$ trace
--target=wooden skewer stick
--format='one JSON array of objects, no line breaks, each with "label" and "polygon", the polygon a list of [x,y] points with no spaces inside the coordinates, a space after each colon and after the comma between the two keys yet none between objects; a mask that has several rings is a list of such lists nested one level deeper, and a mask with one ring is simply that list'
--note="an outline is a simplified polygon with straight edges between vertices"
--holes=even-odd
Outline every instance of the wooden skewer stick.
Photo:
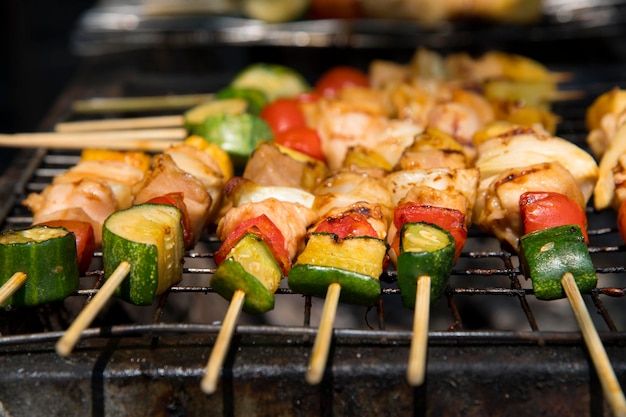
[{"label": "wooden skewer stick", "polygon": [[73,103],[72,108],[75,113],[90,114],[94,114],[112,112],[135,112],[155,110],[177,110],[186,109],[210,100],[214,98],[214,94],[191,94],[189,95],[173,95],[142,97],[116,97],[94,98],[77,101]]},{"label": "wooden skewer stick", "polygon": [[414,312],[413,335],[411,343],[407,373],[407,381],[412,386],[420,386],[424,381],[425,377],[427,353],[428,335],[430,304],[431,276],[425,275],[419,277],[417,281],[416,300]]},{"label": "wooden skewer stick", "polygon": [[559,102],[573,100],[577,100],[586,96],[586,92],[582,90],[555,90],[549,94],[548,99],[551,102]]},{"label": "wooden skewer stick", "polygon": [[316,385],[320,383],[323,377],[326,365],[331,342],[332,342],[332,335],[334,324],[341,288],[340,284],[336,283],[332,283],[328,287],[317,335],[313,347],[306,376],[306,381],[311,385]]},{"label": "wooden skewer stick", "polygon": [[553,82],[560,83],[571,81],[574,77],[574,75],[570,72],[549,72],[549,77]]},{"label": "wooden skewer stick", "polygon": [[56,347],[56,352],[62,356],[68,356],[72,351],[78,341],[83,330],[88,328],[98,313],[113,294],[115,290],[127,276],[130,271],[131,265],[127,262],[122,262],[113,272],[89,303],[85,307],[64,334],[57,342]]},{"label": "wooden skewer stick", "polygon": [[23,286],[27,279],[27,275],[22,272],[16,272],[10,277],[0,289],[0,305],[15,293],[15,292]]},{"label": "wooden skewer stick", "polygon": [[245,292],[237,289],[234,293],[217,338],[209,359],[205,369],[205,374],[201,382],[201,388],[204,393],[211,394],[216,392],[219,375],[222,368],[225,357],[228,351],[238,318],[243,307],[245,296]]},{"label": "wooden skewer stick", "polygon": [[161,129],[127,130],[100,132],[76,133],[57,133],[53,132],[37,133],[0,134],[0,147],[23,148],[33,148],[82,149],[86,146],[93,147],[104,147],[112,149],[134,149],[152,151],[158,151],[166,149],[173,144],[179,143],[186,138],[187,134],[184,128],[172,128],[170,129]]},{"label": "wooden skewer stick", "polygon": [[85,132],[133,129],[180,127],[184,125],[184,116],[180,115],[168,115],[166,116],[142,117],[114,119],[88,120],[75,121],[59,123],[55,125],[55,131],[61,133]]},{"label": "wooden skewer stick", "polygon": [[572,274],[568,272],[562,277],[561,282],[574,312],[592,360],[594,364],[600,380],[605,395],[613,411],[613,415],[622,417],[626,416],[626,400],[623,393],[610,362],[605,349],[594,326]]}]

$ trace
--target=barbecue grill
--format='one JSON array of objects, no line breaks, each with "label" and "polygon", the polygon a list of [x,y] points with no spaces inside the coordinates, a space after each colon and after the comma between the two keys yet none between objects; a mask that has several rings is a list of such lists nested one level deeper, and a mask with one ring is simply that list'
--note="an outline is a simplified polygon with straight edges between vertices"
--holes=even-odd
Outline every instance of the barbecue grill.
[{"label": "barbecue grill", "polygon": [[[467,244],[453,271],[444,299],[432,307],[426,383],[414,389],[405,382],[413,312],[402,308],[393,270],[384,274],[381,302],[370,309],[340,305],[325,377],[319,386],[309,386],[304,378],[323,301],[293,294],[285,285],[277,291],[276,309],[263,317],[243,315],[234,335],[216,394],[203,395],[199,383],[228,304],[208,284],[215,267],[211,255],[220,245],[214,234],[208,232],[185,258],[184,280],[149,307],[136,307],[111,299],[68,358],[57,356],[53,344],[102,283],[101,254],[97,253],[87,276],[81,278],[81,289],[62,303],[0,312],[0,416],[69,415],[114,416],[239,416],[424,415],[475,416],[538,415],[607,416],[611,413],[567,300],[537,301],[514,253],[491,236],[471,228]],[[56,122],[90,117],[72,111],[72,103],[80,99],[101,96],[135,96],[217,91],[245,62],[270,61],[287,63],[313,79],[332,60],[364,67],[373,57],[405,61],[417,45],[445,51],[462,49],[471,52],[499,48],[532,56],[556,70],[571,72],[574,77],[561,88],[586,92],[578,99],[553,103],[553,111],[562,117],[557,134],[585,148],[584,112],[594,98],[624,81],[623,52],[618,40],[623,34],[624,5],[618,2],[598,2],[595,9],[586,7],[588,2],[571,2],[570,15],[564,16],[561,1],[547,2],[545,20],[526,29],[463,22],[437,30],[423,30],[409,22],[398,25],[376,20],[299,22],[270,27],[242,19],[149,19],[130,8],[96,7],[85,15],[74,37],[77,52],[87,57],[84,67],[44,120],[42,130],[49,130]],[[615,212],[597,212],[588,207],[590,250],[599,278],[598,288],[584,297],[621,385],[626,385],[625,247],[617,234]],[[2,230],[30,225],[31,214],[20,202],[30,192],[42,190],[54,176],[78,162],[79,152],[50,149],[22,149],[0,177]],[[135,15],[133,28],[115,26]],[[578,44],[577,56],[563,50]],[[253,37],[254,29],[263,28],[262,36]],[[128,114],[105,114],[97,117],[120,117]]]}]

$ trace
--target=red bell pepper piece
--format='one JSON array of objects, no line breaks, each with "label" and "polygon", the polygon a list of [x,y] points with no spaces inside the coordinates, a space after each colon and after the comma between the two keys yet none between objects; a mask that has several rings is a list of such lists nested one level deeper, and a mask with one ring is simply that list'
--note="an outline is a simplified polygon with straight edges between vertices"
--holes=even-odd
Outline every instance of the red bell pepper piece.
[{"label": "red bell pepper piece", "polygon": [[589,241],[587,231],[587,219],[586,214],[580,206],[574,201],[565,195],[555,192],[536,192],[531,191],[523,193],[520,197],[520,206],[524,229],[524,234],[553,227],[568,225],[578,225],[581,229],[587,245]]},{"label": "red bell pepper piece", "polygon": [[[467,239],[467,228],[464,214],[458,210],[449,208],[425,205],[421,205],[413,202],[408,202],[394,208],[394,224],[399,231],[403,224],[409,222],[425,222],[437,225],[450,233],[453,237],[455,241],[455,261],[458,259]],[[397,235],[391,245],[392,249],[399,255],[399,236]]]},{"label": "red bell pepper piece", "polygon": [[194,247],[195,243],[194,229],[189,216],[186,205],[184,202],[184,196],[182,192],[173,192],[161,196],[155,197],[149,200],[148,203],[172,205],[178,208],[182,213],[182,220],[184,244],[186,249],[191,249]]},{"label": "red bell pepper piece", "polygon": [[363,214],[351,211],[338,214],[337,216],[328,217],[318,224],[314,231],[315,232],[323,232],[336,234],[341,240],[347,237],[362,236],[369,236],[378,238],[378,234],[371,224],[367,221],[367,217]]},{"label": "red bell pepper piece", "polygon": [[291,268],[291,261],[286,248],[284,236],[278,227],[264,214],[245,221],[238,225],[228,236],[214,255],[214,259],[217,265],[221,264],[225,260],[232,249],[246,233],[252,233],[261,238],[271,251],[273,256],[280,266],[283,273],[286,276]]}]

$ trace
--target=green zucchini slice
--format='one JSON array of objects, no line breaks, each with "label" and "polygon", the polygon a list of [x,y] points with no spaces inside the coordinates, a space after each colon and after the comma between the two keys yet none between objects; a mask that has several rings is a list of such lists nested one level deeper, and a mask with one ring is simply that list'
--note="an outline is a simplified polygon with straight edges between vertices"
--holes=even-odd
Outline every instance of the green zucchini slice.
[{"label": "green zucchini slice", "polygon": [[252,314],[260,314],[272,310],[274,306],[274,295],[280,284],[282,273],[279,265],[274,258],[271,252],[261,238],[251,233],[246,233],[237,243],[230,252],[228,256],[218,267],[211,279],[211,288],[227,300],[231,300],[235,291],[240,290],[246,294],[244,301],[243,310]]},{"label": "green zucchini slice", "polygon": [[129,302],[138,305],[151,305],[155,297],[163,293],[182,279],[184,256],[184,244],[181,220],[182,214],[178,208],[170,205],[146,203],[113,213],[103,224],[103,264],[105,277],[109,277],[122,261],[127,261],[132,266],[129,275],[116,291],[116,295]]},{"label": "green zucchini slice", "polygon": [[259,90],[263,92],[270,102],[278,98],[285,97],[294,97],[307,91],[310,90],[310,85],[302,75],[293,69],[282,65],[267,63],[256,63],[250,65],[242,70],[231,82],[231,86],[239,88],[250,88]]},{"label": "green zucchini slice", "polygon": [[592,261],[580,227],[575,225],[565,225],[536,231],[526,234],[519,239],[519,249],[520,265],[523,273],[531,279],[535,296],[541,300],[550,300],[562,298],[566,296],[561,283],[561,279],[566,272],[571,272],[581,293],[587,293],[597,286],[597,278],[595,268]]},{"label": "green zucchini slice", "polygon": [[408,308],[415,308],[417,281],[420,276],[428,275],[431,279],[431,290],[430,297],[431,303],[440,299],[444,292],[454,263],[455,253],[455,240],[449,232],[442,228],[433,224],[422,222],[406,223],[402,226],[400,233],[400,252],[397,263],[398,285],[401,291],[401,298],[404,306]]},{"label": "green zucchini slice", "polygon": [[332,282],[341,284],[340,301],[351,304],[370,305],[380,296],[381,290],[379,278],[382,273],[388,247],[387,243],[383,240],[368,236],[358,236],[339,239],[333,233],[313,233],[310,237],[303,252],[299,256],[296,263],[291,269],[288,276],[288,285],[293,291],[303,294],[322,298],[326,296],[328,287]]},{"label": "green zucchini slice", "polygon": [[78,290],[79,282],[78,264],[75,238],[73,234],[64,228],[41,226],[35,226],[27,229],[8,231],[0,234],[0,287],[16,272],[24,272],[27,276],[26,283],[10,297],[3,302],[2,306],[34,306],[45,303],[60,301]]}]

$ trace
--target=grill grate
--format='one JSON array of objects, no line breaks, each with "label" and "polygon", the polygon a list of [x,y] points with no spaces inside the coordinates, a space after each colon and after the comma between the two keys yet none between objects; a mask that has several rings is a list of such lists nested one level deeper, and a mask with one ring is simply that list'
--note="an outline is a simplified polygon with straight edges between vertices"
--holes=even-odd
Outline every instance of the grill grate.
[{"label": "grill grate", "polygon": [[[497,331],[525,331],[560,330],[577,331],[577,327],[568,305],[560,301],[548,302],[537,302],[532,293],[530,282],[521,273],[517,256],[505,248],[494,238],[472,228],[462,255],[452,273],[445,299],[433,307],[433,329],[456,331],[466,330]],[[620,281],[626,271],[622,254],[624,250],[615,226],[615,214],[611,212],[598,213],[588,207],[590,251],[599,276],[599,285],[586,300],[598,312],[593,317],[600,329],[619,333],[626,325],[622,304],[626,290]],[[200,309],[202,318],[190,316],[185,312],[175,311],[174,317],[161,314],[168,311],[171,301],[179,297],[204,305],[225,302],[213,293],[209,285],[210,276],[216,270],[211,255],[220,245],[215,235],[207,233],[194,250],[186,254],[183,281],[172,288],[157,304],[155,313],[150,316],[152,322],[169,321],[185,322],[189,320],[210,323],[221,320],[224,308]],[[19,203],[29,192],[40,192],[60,173],[78,162],[79,153],[74,151],[48,150],[35,153],[25,166],[19,167],[20,175],[12,201],[4,221],[4,229],[26,227],[32,219],[28,210]],[[395,271],[388,271],[381,279],[383,286],[383,298],[377,307],[364,313],[360,307],[341,306],[339,314],[351,318],[341,326],[361,329],[404,330],[409,328],[411,314],[399,305],[399,291],[395,285]],[[293,293],[284,285],[277,292],[277,312],[268,313],[267,318],[246,317],[250,322],[291,326],[308,326],[316,323],[320,303]],[[584,112],[592,98],[613,86],[607,83],[583,85],[579,82],[572,86],[587,91],[586,99],[555,104],[555,112],[564,118],[557,134],[585,147]],[[92,269],[84,279],[73,303],[80,305],[96,293],[102,279],[101,253],[96,253]],[[132,317],[146,315],[146,309],[123,305]],[[289,305],[289,310],[279,308],[282,304]],[[375,319],[370,318],[373,310],[377,310]]]},{"label": "grill grate", "polygon": [[[135,307],[112,300],[68,358],[60,358],[53,349],[62,331],[96,291],[102,276],[99,253],[89,274],[81,279],[81,290],[62,304],[30,310],[0,311],[0,415],[90,415],[94,416],[193,415],[247,416],[252,415],[416,415],[483,416],[487,414],[524,416],[551,415],[604,416],[611,415],[567,301],[539,302],[533,295],[529,281],[520,273],[518,258],[495,239],[472,228],[466,246],[450,277],[450,286],[443,300],[432,306],[426,384],[414,389],[404,382],[413,315],[401,306],[393,270],[383,276],[383,301],[371,310],[340,305],[326,377],[321,386],[311,387],[303,380],[322,303],[290,292],[288,288],[279,288],[275,310],[261,317],[242,316],[224,366],[219,392],[207,398],[198,386],[228,303],[212,292],[208,282],[213,271],[212,254],[220,243],[209,233],[185,258],[184,280],[152,307]],[[584,297],[619,378],[626,376],[626,319],[624,314],[626,263],[613,212],[598,213],[588,208],[590,249],[599,277],[599,288]],[[28,226],[31,215],[19,202],[30,192],[42,190],[56,174],[78,162],[78,153],[50,150],[20,151],[0,180],[2,229]],[[584,146],[584,111],[595,96],[619,84],[624,71],[612,67],[588,68],[577,66],[570,88],[586,91],[585,99],[554,104],[554,111],[563,118],[558,135]],[[84,96],[94,96],[103,87],[108,96],[125,90],[145,95],[146,81],[137,76],[136,85],[99,86],[92,83],[72,89],[60,101],[66,104]],[[55,120],[71,119],[64,105]]]}]

